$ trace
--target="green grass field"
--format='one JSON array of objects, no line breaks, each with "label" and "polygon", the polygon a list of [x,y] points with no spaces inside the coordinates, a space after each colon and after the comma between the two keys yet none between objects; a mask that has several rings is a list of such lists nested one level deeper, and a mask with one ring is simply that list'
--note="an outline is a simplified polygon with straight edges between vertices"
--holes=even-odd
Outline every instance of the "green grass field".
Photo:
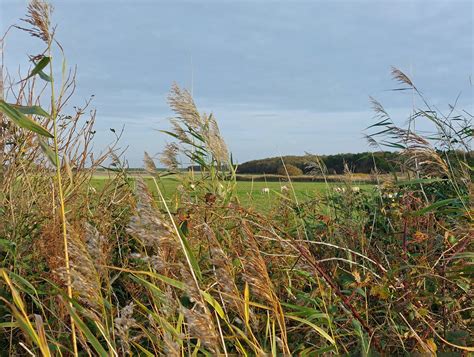
[{"label": "green grass field", "polygon": [[[248,208],[252,207],[259,211],[264,212],[269,210],[277,200],[281,199],[282,187],[286,186],[289,193],[293,199],[296,195],[297,202],[303,202],[322,194],[328,189],[344,185],[344,182],[336,183],[332,182],[327,184],[323,182],[295,182],[289,183],[254,181],[239,181],[237,184],[237,196],[240,202],[243,206]],[[177,188],[181,181],[176,177],[171,176],[160,179],[160,187],[166,199],[172,201],[177,191]],[[92,181],[92,185],[97,189],[103,187],[109,178],[105,175],[95,175]],[[151,178],[144,176],[145,180],[154,196],[157,197],[156,187],[152,182]],[[360,184],[354,183],[362,189],[367,189],[372,186],[368,184]],[[263,188],[269,188],[269,193],[263,193]]]}]

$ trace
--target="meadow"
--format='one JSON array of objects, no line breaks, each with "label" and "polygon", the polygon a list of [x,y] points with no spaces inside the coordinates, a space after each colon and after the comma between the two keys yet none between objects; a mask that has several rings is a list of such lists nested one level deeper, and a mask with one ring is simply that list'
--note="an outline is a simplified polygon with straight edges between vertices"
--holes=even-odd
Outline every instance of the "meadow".
[{"label": "meadow", "polygon": [[[235,193],[239,203],[243,206],[250,209],[254,209],[259,212],[267,212],[277,205],[277,203],[289,193],[292,200],[296,200],[301,203],[318,198],[324,198],[329,193],[337,188],[345,187],[344,178],[341,174],[341,182],[295,182],[255,181],[249,180],[241,181],[237,181]],[[171,175],[160,180],[159,185],[160,189],[168,203],[172,205],[177,199],[176,195],[179,195],[178,187],[181,183],[181,177],[177,175]],[[112,180],[113,175],[96,174],[91,181],[91,186],[100,191],[107,183],[107,181]],[[152,181],[152,176],[142,175],[141,176],[154,198],[159,202],[159,196],[156,188]],[[354,186],[361,190],[368,190],[373,189],[373,185],[362,182],[355,181]],[[267,188],[269,193],[263,190]],[[131,180],[136,181],[132,176]]]},{"label": "meadow", "polygon": [[[31,58],[32,65],[19,82],[6,75],[5,99],[0,99],[1,128],[0,156],[0,354],[15,356],[321,356],[426,356],[467,356],[474,351],[473,318],[472,187],[472,114],[451,106],[447,113],[439,112],[405,74],[394,67],[391,74],[395,82],[408,89],[424,104],[409,117],[405,126],[397,126],[381,103],[371,98],[375,124],[367,131],[367,139],[375,148],[386,147],[397,150],[397,167],[403,169],[403,176],[393,171],[388,181],[374,169],[375,185],[362,185],[347,164],[337,182],[293,182],[285,165],[287,191],[279,182],[239,181],[235,164],[213,115],[200,112],[190,92],[173,84],[167,101],[174,114],[169,131],[160,132],[172,141],[163,149],[158,163],[144,152],[145,175],[131,175],[119,138],[104,153],[93,152],[95,113],[89,101],[82,108],[67,106],[75,87],[75,72],[67,70],[60,45],[55,41],[50,6],[41,0],[30,1],[23,30],[32,35],[45,50]],[[307,161],[312,173],[324,179],[330,176],[322,160],[313,154]],[[413,120],[430,122],[434,129],[430,133],[414,131]],[[201,175],[191,175],[180,168],[181,159],[199,167]]]}]

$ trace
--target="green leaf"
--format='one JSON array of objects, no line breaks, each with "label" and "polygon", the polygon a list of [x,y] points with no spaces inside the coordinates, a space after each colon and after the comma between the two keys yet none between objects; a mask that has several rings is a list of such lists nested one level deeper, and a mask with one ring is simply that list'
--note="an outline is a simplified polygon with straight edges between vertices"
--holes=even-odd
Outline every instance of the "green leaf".
[{"label": "green leaf", "polygon": [[43,109],[39,106],[27,106],[15,105],[11,105],[23,114],[28,115],[37,115],[45,117],[49,117],[50,115]]},{"label": "green leaf", "polygon": [[202,274],[197,260],[193,253],[189,244],[182,231],[180,231],[179,234],[185,248],[194,272],[196,275],[198,280],[201,281],[202,279]]},{"label": "green leaf", "polygon": [[398,149],[406,149],[406,147],[404,145],[396,143],[384,141],[382,144],[385,146]]},{"label": "green leaf", "polygon": [[51,82],[51,77],[46,74],[42,71],[41,70],[38,74],[40,78],[47,82]]},{"label": "green leaf", "polygon": [[76,310],[67,303],[64,305],[68,308],[69,312],[77,326],[87,339],[88,342],[92,345],[99,356],[104,357],[110,356],[100,343],[93,332],[89,329],[82,319],[79,316],[76,312]]},{"label": "green leaf", "polygon": [[288,312],[287,311],[287,315],[298,316],[298,315],[307,316],[311,317],[311,319],[325,319],[330,322],[329,317],[326,313],[322,313],[312,308],[304,306],[300,306],[283,302],[281,302],[281,305],[288,308],[292,309],[294,311]]},{"label": "green leaf", "polygon": [[[177,280],[173,279],[157,273],[150,272],[146,272],[146,275],[148,275],[154,278],[156,278],[170,285],[183,291],[186,291],[186,284]],[[142,281],[142,282],[146,280],[136,277]],[[136,272],[135,275],[139,273],[141,272]]]},{"label": "green leaf", "polygon": [[454,256],[450,257],[451,260],[458,259],[469,259],[474,260],[474,252],[463,252],[461,253],[455,254]]},{"label": "green leaf", "polygon": [[5,247],[5,249],[13,249],[16,245],[17,244],[12,241],[7,239],[0,239],[0,248]]},{"label": "green leaf", "polygon": [[322,328],[307,320],[296,316],[286,315],[287,318],[303,323],[313,328],[319,335],[323,337],[329,342],[333,345],[335,345],[335,342],[333,338],[325,331]]},{"label": "green leaf", "polygon": [[48,144],[45,140],[40,137],[38,137],[39,143],[42,150],[54,166],[57,166],[57,157],[53,150]]},{"label": "green leaf", "polygon": [[459,202],[459,198],[451,198],[449,199],[441,200],[434,203],[424,208],[414,212],[413,215],[418,216],[420,216],[424,214],[435,210],[441,207],[442,207],[453,204],[454,203]]},{"label": "green leaf", "polygon": [[24,114],[12,105],[7,103],[3,100],[0,99],[0,112],[2,112],[12,120],[16,124],[20,127],[36,133],[46,137],[53,138],[53,135],[50,133],[43,127]]},{"label": "green leaf", "polygon": [[376,123],[367,127],[365,130],[375,127],[380,126],[386,126],[390,124],[392,124],[393,123],[389,120],[391,119],[385,118],[387,119],[383,119],[383,120]]},{"label": "green leaf", "polygon": [[12,279],[16,284],[19,289],[23,292],[25,292],[29,294],[37,294],[37,291],[33,285],[27,280],[21,276],[13,272],[9,272]]},{"label": "green leaf", "polygon": [[433,183],[446,181],[446,179],[436,178],[432,179],[415,179],[407,181],[401,181],[396,183],[395,185],[398,186],[406,186],[420,184],[428,184]]},{"label": "green leaf", "polygon": [[139,344],[135,342],[132,342],[133,345],[142,351],[142,353],[146,355],[147,356],[152,357],[156,355],[152,353],[147,350]]},{"label": "green leaf", "polygon": [[46,80],[41,74],[41,73],[49,79],[46,81],[50,81],[50,78],[47,76],[42,71],[50,62],[50,57],[45,56],[41,58],[41,60],[37,63],[36,63],[35,67],[31,72],[29,76],[24,79],[26,80],[36,75],[36,74],[40,74],[40,77],[45,80]]},{"label": "green leaf", "polygon": [[179,136],[176,134],[172,132],[164,130],[158,130],[158,131],[171,136],[177,139],[179,139]]},{"label": "green leaf", "polygon": [[221,306],[220,305],[208,292],[202,291],[203,298],[211,305],[222,319],[225,319],[225,314]]},{"label": "green leaf", "polygon": [[164,293],[155,285],[153,283],[149,282],[146,280],[137,276],[132,275],[130,278],[136,282],[144,286],[156,296],[161,299],[164,299],[165,297]]}]

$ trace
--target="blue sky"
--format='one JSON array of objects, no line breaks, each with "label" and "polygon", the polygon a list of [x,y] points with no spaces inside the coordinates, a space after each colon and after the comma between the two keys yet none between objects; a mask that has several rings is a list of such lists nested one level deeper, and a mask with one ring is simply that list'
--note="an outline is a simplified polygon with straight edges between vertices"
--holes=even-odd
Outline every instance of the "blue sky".
[{"label": "blue sky", "polygon": [[[261,157],[309,152],[321,154],[362,151],[368,148],[361,132],[373,122],[368,96],[373,96],[380,100],[401,123],[406,119],[412,104],[411,94],[388,91],[398,86],[390,78],[390,66],[396,66],[410,74],[428,98],[442,110],[461,93],[460,106],[471,110],[473,106],[473,90],[469,80],[473,70],[473,1],[394,1],[390,0],[314,1],[85,1],[59,0],[52,2],[55,8],[53,22],[57,24],[57,38],[65,49],[69,65],[78,65],[78,86],[72,104],[80,106],[91,94],[95,95],[93,105],[97,110],[96,150],[112,140],[111,128],[119,129],[125,124],[125,132],[122,143],[131,166],[140,166],[144,150],[154,154],[161,150],[167,138],[155,130],[167,128],[167,120],[171,115],[165,99],[173,81],[189,88],[192,82],[196,101],[201,110],[214,113],[231,151],[240,162]],[[41,51],[41,43],[18,31],[8,36],[5,46],[6,65],[10,68],[27,68],[27,54]],[[0,23],[2,31],[24,16],[27,1],[0,0]]]}]

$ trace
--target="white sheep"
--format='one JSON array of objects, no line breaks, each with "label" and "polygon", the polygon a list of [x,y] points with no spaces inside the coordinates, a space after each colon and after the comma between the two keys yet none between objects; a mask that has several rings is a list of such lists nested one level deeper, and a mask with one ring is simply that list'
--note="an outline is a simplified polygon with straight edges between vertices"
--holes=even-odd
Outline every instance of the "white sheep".
[{"label": "white sheep", "polygon": [[261,189],[262,194],[268,194],[270,193],[270,189],[267,187],[265,187]]},{"label": "white sheep", "polygon": [[360,191],[360,187],[356,186],[355,186],[351,188],[352,190],[352,192],[357,193],[361,192]]},{"label": "white sheep", "polygon": [[286,185],[282,185],[280,189],[281,189],[281,193],[288,192],[289,190],[289,189]]}]

